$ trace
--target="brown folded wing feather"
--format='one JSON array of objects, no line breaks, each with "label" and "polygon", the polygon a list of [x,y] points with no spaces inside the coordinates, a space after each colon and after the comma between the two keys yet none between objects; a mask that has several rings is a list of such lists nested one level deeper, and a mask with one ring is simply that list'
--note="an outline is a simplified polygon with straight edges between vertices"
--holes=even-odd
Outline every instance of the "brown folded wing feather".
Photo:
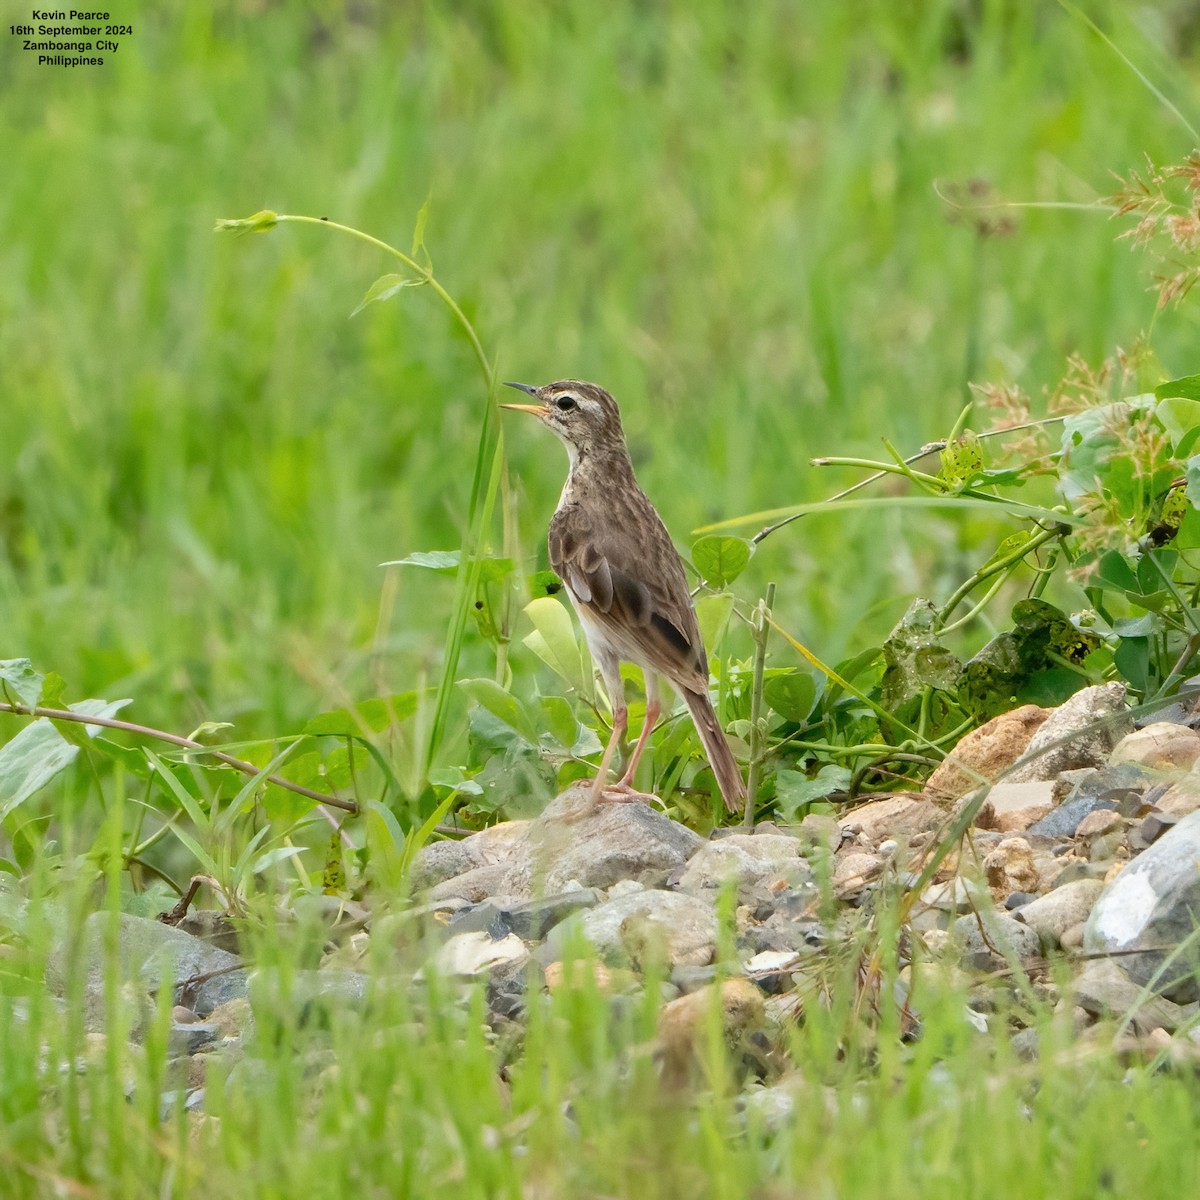
[{"label": "brown folded wing feather", "polygon": [[558,510],[551,523],[548,542],[551,565],[564,582],[580,614],[593,623],[621,658],[650,668],[681,688],[707,694],[708,675],[706,658],[681,561],[655,511],[642,493],[630,493],[622,506],[615,508],[603,527],[594,525],[580,505],[568,504]]}]

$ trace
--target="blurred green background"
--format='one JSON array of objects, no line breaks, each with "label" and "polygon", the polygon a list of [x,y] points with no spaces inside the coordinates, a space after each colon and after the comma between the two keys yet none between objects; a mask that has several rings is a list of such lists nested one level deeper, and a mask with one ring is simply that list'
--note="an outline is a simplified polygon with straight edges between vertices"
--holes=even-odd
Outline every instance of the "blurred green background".
[{"label": "blurred green background", "polygon": [[[323,707],[436,678],[454,582],[422,572],[384,573],[380,561],[460,544],[485,393],[466,342],[427,289],[346,319],[387,259],[327,230],[290,227],[244,238],[213,235],[214,220],[267,208],[339,219],[407,249],[418,207],[431,197],[427,240],[438,275],[474,320],[504,379],[595,378],[618,396],[642,481],[684,549],[699,524],[826,495],[857,477],[808,467],[813,454],[880,454],[882,434],[906,452],[948,431],[974,379],[1021,383],[1037,398],[1075,351],[1097,360],[1155,320],[1148,268],[1102,211],[1020,209],[1007,236],[980,238],[937,194],[986,180],[989,199],[1087,204],[1115,189],[1113,173],[1184,157],[1192,137],[1088,26],[1053,2],[857,0],[584,4],[510,0],[144,6],[127,0],[113,16],[136,27],[104,68],[40,69],[9,40],[0,67],[0,657],[26,656],[69,679],[69,695],[135,696],[130,718],[183,731],[206,719],[235,721],[234,738],[284,732]],[[767,541],[736,588],[750,602],[777,579],[779,618],[828,661],[872,643],[894,623],[913,592],[943,598],[978,561],[987,529],[905,511],[802,521]],[[1087,5],[1120,47],[1190,113],[1196,5]],[[559,446],[518,423],[506,436],[519,541],[533,570],[566,466]],[[1153,344],[1167,374],[1197,370],[1195,318],[1186,307],[1157,318]],[[470,642],[462,672],[488,673],[491,654]]]}]

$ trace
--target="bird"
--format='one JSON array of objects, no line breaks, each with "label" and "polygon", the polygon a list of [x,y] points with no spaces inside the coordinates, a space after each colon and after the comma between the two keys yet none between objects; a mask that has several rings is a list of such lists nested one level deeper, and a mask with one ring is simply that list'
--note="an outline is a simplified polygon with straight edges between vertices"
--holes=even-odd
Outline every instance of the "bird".
[{"label": "bird", "polygon": [[[707,659],[682,562],[662,519],[636,481],[616,402],[608,392],[594,383],[566,378],[540,387],[519,383],[507,383],[536,401],[501,406],[535,416],[566,445],[570,469],[547,535],[549,556],[578,616],[612,705],[612,731],[590,794],[590,802],[651,799],[633,788],[634,776],[649,735],[662,709],[658,679],[665,678],[686,702],[728,810],[739,811],[747,800],[740,770],[710,701]],[[618,783],[606,782],[613,755],[629,728],[621,661],[641,666],[647,687],[645,723]]]}]

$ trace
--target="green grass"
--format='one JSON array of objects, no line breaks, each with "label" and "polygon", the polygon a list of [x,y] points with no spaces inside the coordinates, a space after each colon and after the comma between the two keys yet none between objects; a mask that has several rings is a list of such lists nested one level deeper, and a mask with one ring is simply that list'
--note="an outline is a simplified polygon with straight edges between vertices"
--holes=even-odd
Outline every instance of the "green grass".
[{"label": "green grass", "polygon": [[[956,3],[921,5],[919,17],[883,4],[613,9],[599,27],[585,6],[471,6],[221,8],[171,21],[152,9],[134,14],[139,32],[100,74],[10,72],[4,114],[8,182],[0,195],[1,593],[5,648],[65,675],[79,694],[135,694],[140,716],[172,727],[234,719],[238,736],[278,732],[335,699],[401,689],[437,667],[450,586],[405,574],[387,606],[379,561],[460,543],[483,396],[469,353],[431,297],[417,292],[347,322],[367,283],[389,267],[378,254],[300,229],[241,241],[212,237],[212,220],[265,208],[336,217],[406,247],[417,207],[432,196],[428,241],[440,276],[469,309],[505,378],[594,377],[619,396],[643,480],[681,542],[702,522],[821,496],[850,479],[808,469],[811,454],[877,452],[880,433],[909,449],[950,427],[969,378],[1013,378],[1037,393],[1074,349],[1096,359],[1152,321],[1145,266],[1099,212],[1023,211],[1016,234],[977,247],[969,229],[948,223],[933,182],[986,176],[1003,199],[1088,202],[1112,188],[1112,172],[1185,154],[1189,138],[1100,41],[1054,5],[988,5],[967,21]],[[955,526],[897,516],[804,521],[765,545],[739,591],[754,597],[768,577],[780,580],[779,613],[830,660],[887,630],[911,590],[938,590],[961,565]],[[563,474],[557,448],[519,427],[507,439],[520,549],[543,562],[542,534]],[[1169,372],[1189,371],[1194,319],[1186,311],[1159,319],[1155,342]],[[1118,21],[1123,45],[1162,74],[1156,47]],[[1170,65],[1167,85],[1186,93],[1186,74]]]},{"label": "green grass", "polygon": [[[232,722],[236,740],[290,733],[321,710],[438,681],[454,582],[377,563],[463,542],[485,393],[469,344],[426,289],[346,318],[388,262],[371,249],[299,227],[241,239],[213,236],[213,221],[266,209],[331,217],[407,249],[418,208],[431,198],[427,239],[439,277],[462,303],[504,379],[595,378],[620,399],[640,478],[683,547],[700,524],[825,496],[857,476],[808,468],[813,454],[878,456],[882,434],[906,452],[950,429],[974,379],[1018,382],[1038,397],[1074,351],[1096,361],[1149,327],[1164,376],[1197,371],[1195,304],[1156,314],[1146,265],[1100,210],[1017,209],[1011,235],[984,239],[949,215],[935,188],[984,177],[1000,199],[1088,205],[1144,160],[1178,161],[1192,138],[1100,39],[1057,4],[961,0],[666,5],[529,2],[187,5],[175,13],[131,1],[118,15],[137,30],[103,70],[44,71],[10,48],[0,93],[0,658],[26,656],[67,678],[70,696],[134,696],[130,719],[184,732],[207,720]],[[339,1054],[310,1097],[295,1019],[261,1042],[261,1073],[209,1091],[219,1121],[192,1147],[182,1124],[158,1122],[155,1054],[72,1072],[82,1032],[40,989],[47,933],[27,930],[52,886],[39,873],[5,881],[5,926],[13,932],[0,995],[0,1156],[13,1195],[51,1195],[68,1179],[90,1194],[776,1196],[1183,1194],[1195,1174],[1195,1083],[1094,1057],[1025,1066],[973,1039],[953,1001],[930,1013],[922,1043],[902,1050],[886,1028],[875,1052],[857,1024],[839,1061],[849,1016],[815,1014],[794,1032],[793,1058],[813,1089],[780,1135],[741,1134],[727,1104],[665,1109],[644,1074],[651,1005],[615,1021],[596,996],[537,1018],[502,1099],[495,1080],[506,1049],[487,1043],[470,1008],[390,991],[370,1017],[339,1014],[321,1038]],[[943,601],[977,564],[995,526],[900,509],[800,521],[766,542],[734,589],[750,604],[777,581],[776,618],[829,663],[879,642],[916,592]],[[1184,5],[1088,11],[1193,121],[1195,79]],[[103,814],[120,811],[128,781],[81,764],[30,805],[56,838],[47,865],[95,864]],[[557,447],[520,425],[506,433],[509,549],[534,569],[565,467]],[[512,672],[557,688],[524,646],[517,617]],[[469,636],[460,673],[491,675],[492,650]],[[459,707],[442,758],[461,762],[467,738]]]}]

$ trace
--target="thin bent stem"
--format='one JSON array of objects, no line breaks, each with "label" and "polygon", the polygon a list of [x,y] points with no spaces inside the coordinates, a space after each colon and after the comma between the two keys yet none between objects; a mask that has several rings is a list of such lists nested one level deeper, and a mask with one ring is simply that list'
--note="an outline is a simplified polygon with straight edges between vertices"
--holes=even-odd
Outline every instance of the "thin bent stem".
[{"label": "thin bent stem", "polygon": [[[66,710],[27,706],[0,702],[0,711],[56,721],[65,721],[117,730],[154,739],[204,754],[247,775],[256,776],[262,772],[260,767],[204,745],[190,738],[130,722]],[[321,805],[355,814],[361,811],[356,803],[310,789],[277,775],[268,775],[266,780],[282,788],[316,801]],[[338,829],[338,823],[331,813],[323,812],[327,819]]]}]

